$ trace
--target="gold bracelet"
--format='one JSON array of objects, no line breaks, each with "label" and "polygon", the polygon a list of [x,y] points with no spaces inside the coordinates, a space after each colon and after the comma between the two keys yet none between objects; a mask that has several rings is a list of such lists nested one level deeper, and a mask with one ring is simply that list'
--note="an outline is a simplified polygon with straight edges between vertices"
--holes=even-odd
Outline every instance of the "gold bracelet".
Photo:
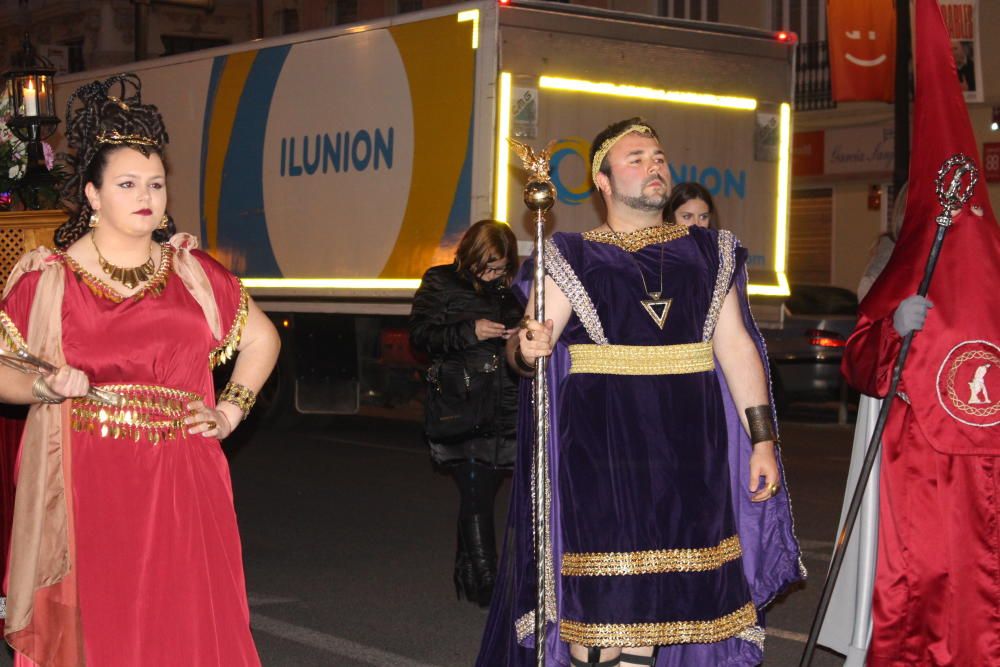
[{"label": "gold bracelet", "polygon": [[765,441],[776,441],[777,439],[770,404],[762,405],[746,408],[745,412],[747,419],[752,444]]},{"label": "gold bracelet", "polygon": [[245,418],[253,406],[256,400],[256,393],[245,386],[230,380],[219,395],[217,402],[229,402],[240,408]]},{"label": "gold bracelet", "polygon": [[66,400],[66,397],[59,394],[52,389],[47,383],[42,375],[38,375],[32,385],[32,395],[42,403],[47,404],[59,404]]}]

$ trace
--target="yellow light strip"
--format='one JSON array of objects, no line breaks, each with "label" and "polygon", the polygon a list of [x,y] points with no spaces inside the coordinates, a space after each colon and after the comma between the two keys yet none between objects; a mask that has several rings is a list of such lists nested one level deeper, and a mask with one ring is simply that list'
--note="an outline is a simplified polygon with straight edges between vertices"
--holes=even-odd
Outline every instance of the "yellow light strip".
[{"label": "yellow light strip", "polygon": [[247,288],[270,289],[393,289],[406,290],[419,288],[420,279],[351,279],[347,278],[339,279],[309,278],[243,278],[242,282]]},{"label": "yellow light strip", "polygon": [[788,214],[790,177],[791,111],[789,103],[781,103],[779,113],[779,140],[777,186],[776,214],[774,256],[774,270],[778,281],[778,285],[748,285],[748,294],[788,296],[790,292],[786,274],[786,249],[788,234]]},{"label": "yellow light strip", "polygon": [[756,110],[757,100],[749,98],[679,91],[670,91],[636,86],[594,82],[556,77],[542,76],[539,80],[540,88],[608,95],[620,97],[633,98],[744,110]]},{"label": "yellow light strip", "polygon": [[472,48],[477,50],[479,42],[479,10],[477,9],[463,11],[457,14],[457,22],[466,22],[470,21],[473,23],[472,38]]},{"label": "yellow light strip", "polygon": [[509,151],[508,140],[510,129],[511,93],[512,75],[508,72],[501,72],[498,84],[497,136],[496,153],[494,220],[506,223],[508,215],[508,185]]}]

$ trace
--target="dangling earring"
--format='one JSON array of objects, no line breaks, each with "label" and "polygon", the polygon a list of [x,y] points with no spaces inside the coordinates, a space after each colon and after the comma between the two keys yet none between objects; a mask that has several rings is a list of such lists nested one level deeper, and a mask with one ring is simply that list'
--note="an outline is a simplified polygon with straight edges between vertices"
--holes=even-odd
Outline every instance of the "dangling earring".
[{"label": "dangling earring", "polygon": [[99,211],[93,211],[89,218],[89,227],[94,228],[98,227],[100,217],[99,215]]},{"label": "dangling earring", "polygon": [[170,219],[168,215],[164,214],[161,219],[160,225],[158,227],[159,230],[164,230],[168,228],[168,224]]}]

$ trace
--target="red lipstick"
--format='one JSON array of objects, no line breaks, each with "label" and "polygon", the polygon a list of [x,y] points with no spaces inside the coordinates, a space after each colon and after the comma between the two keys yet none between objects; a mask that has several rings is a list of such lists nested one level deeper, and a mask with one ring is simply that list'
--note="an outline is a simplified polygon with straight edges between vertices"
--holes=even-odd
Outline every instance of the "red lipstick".
[{"label": "red lipstick", "polygon": [[151,209],[145,208],[132,212],[135,214],[143,216],[148,216],[152,215],[152,213]]}]

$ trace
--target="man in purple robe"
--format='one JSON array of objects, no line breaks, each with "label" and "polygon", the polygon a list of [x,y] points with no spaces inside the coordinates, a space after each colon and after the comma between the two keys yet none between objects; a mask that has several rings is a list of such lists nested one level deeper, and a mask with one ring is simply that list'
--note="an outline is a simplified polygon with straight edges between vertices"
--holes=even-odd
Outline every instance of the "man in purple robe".
[{"label": "man in purple robe", "polygon": [[[526,319],[520,334],[507,345],[511,365],[530,377],[537,357],[548,356],[549,467],[543,483],[532,489],[530,454],[534,439],[529,392],[522,391],[520,446],[500,577],[477,665],[533,665],[536,567],[533,548],[532,493],[545,493],[550,541],[545,547],[549,586],[546,619],[547,664],[598,667],[622,665],[758,665],[763,653],[763,605],[803,574],[777,452],[777,436],[763,344],[746,302],[746,253],[729,232],[662,224],[669,188],[667,161],[654,129],[636,117],[610,126],[595,138],[591,151],[593,180],[607,207],[606,224],[582,234],[557,233],[545,245],[547,322]],[[532,314],[531,262],[526,263],[515,286]]]}]

